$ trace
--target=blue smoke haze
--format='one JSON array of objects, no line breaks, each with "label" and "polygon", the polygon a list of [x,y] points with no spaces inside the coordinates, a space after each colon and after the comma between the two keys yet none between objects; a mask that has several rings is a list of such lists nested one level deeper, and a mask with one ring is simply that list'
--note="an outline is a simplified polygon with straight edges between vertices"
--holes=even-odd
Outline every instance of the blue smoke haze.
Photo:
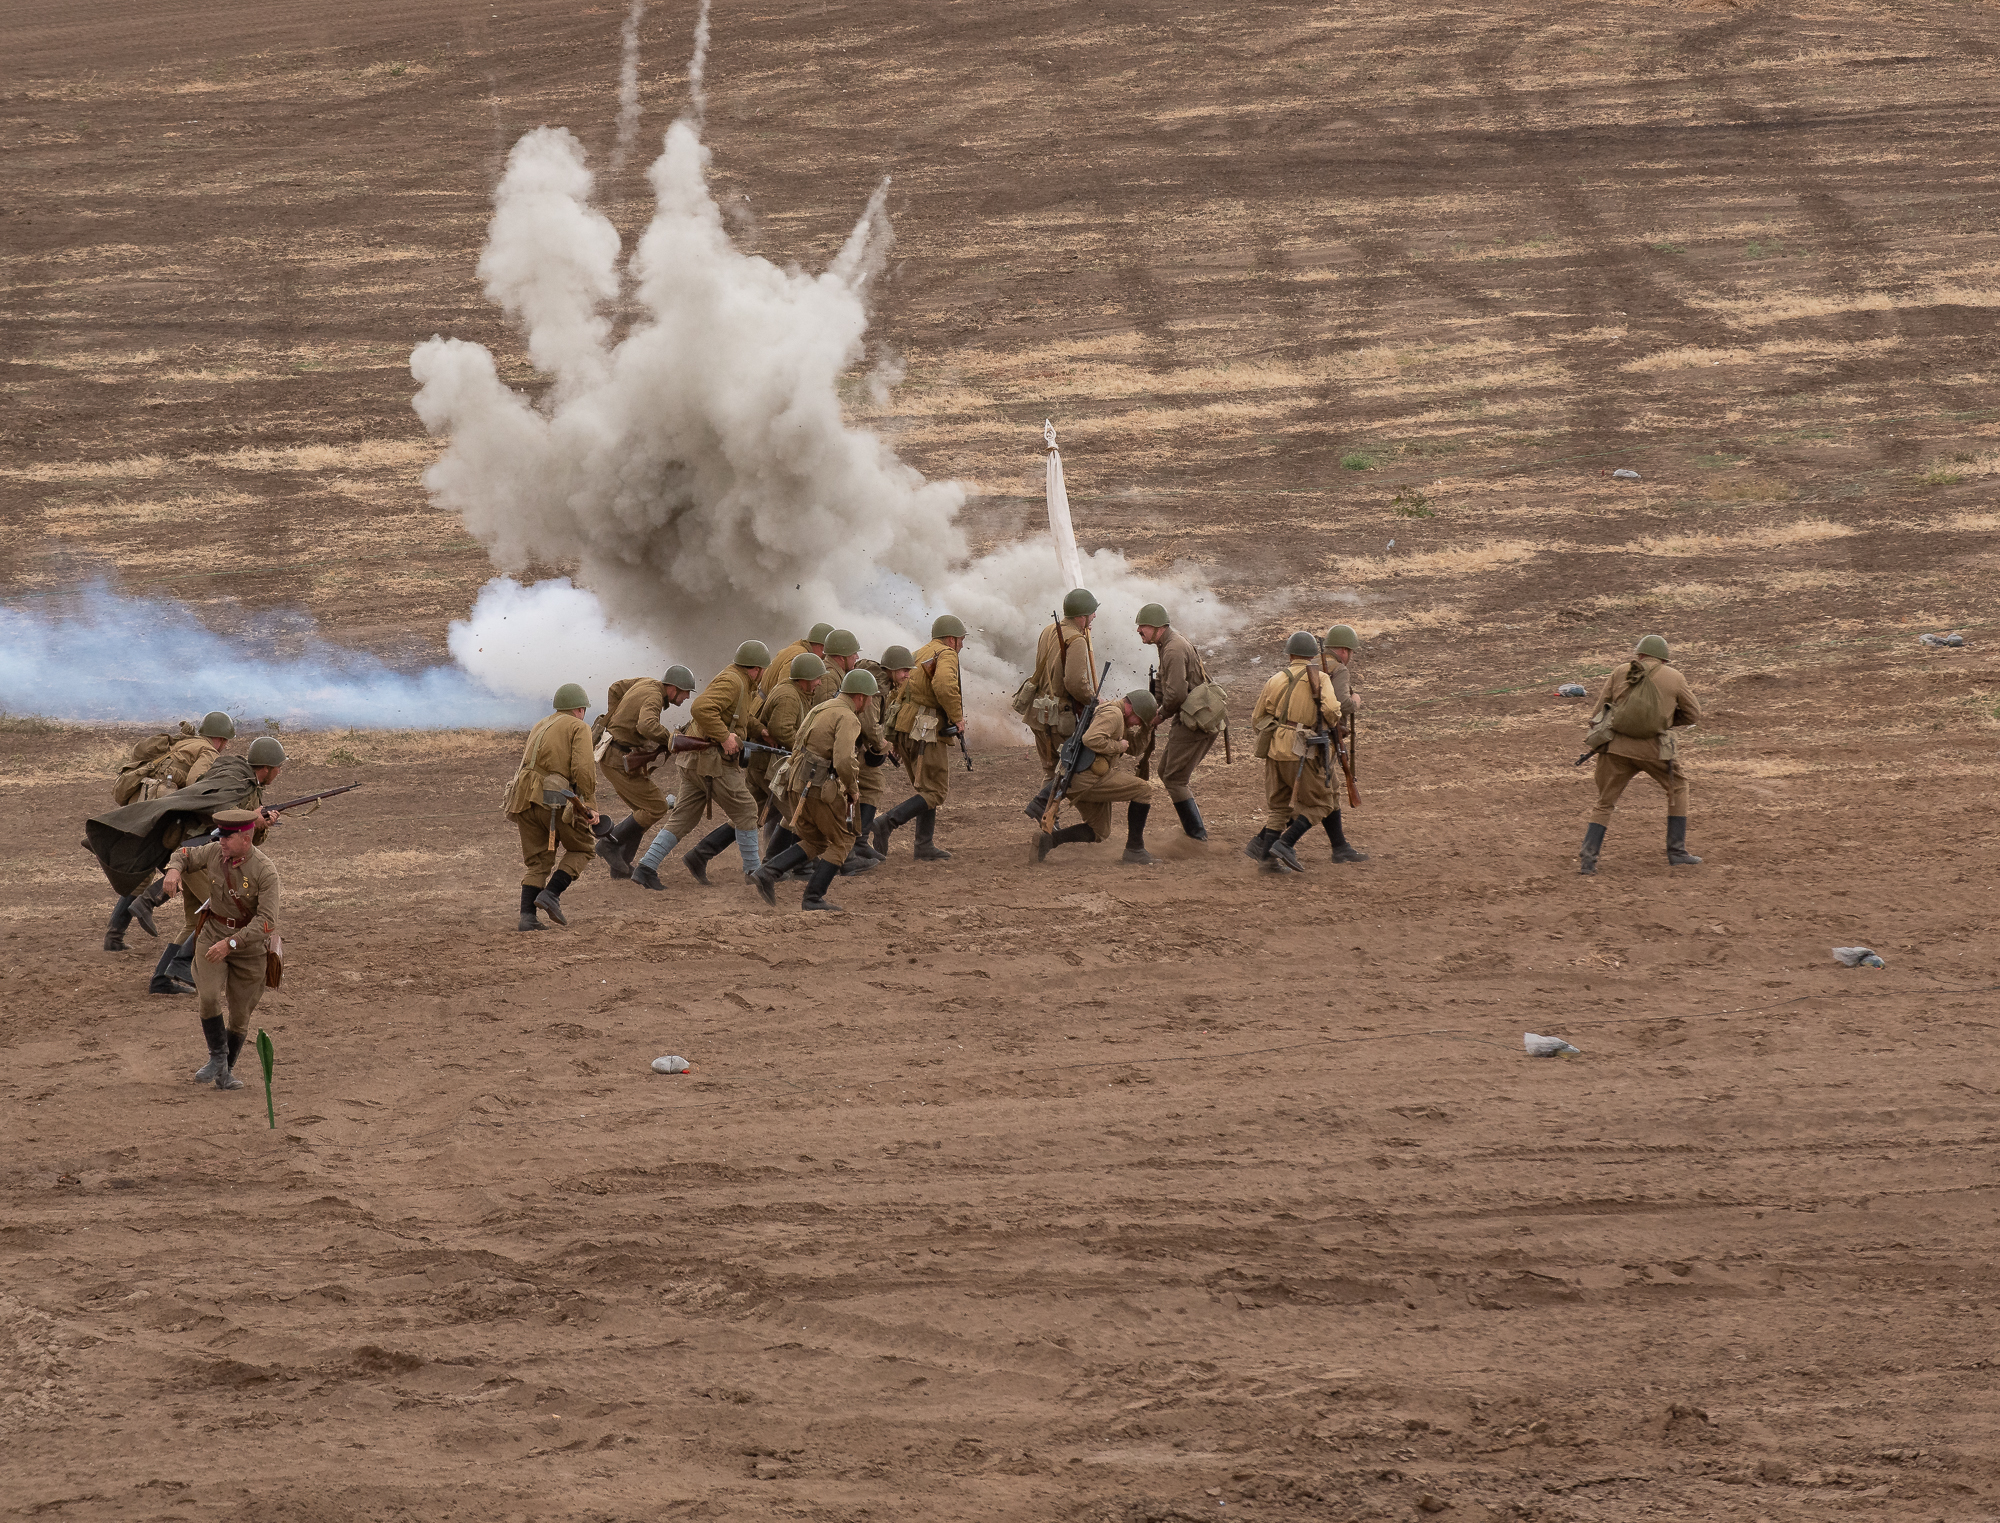
[{"label": "blue smoke haze", "polygon": [[443,728],[520,726],[540,717],[545,705],[495,693],[455,666],[433,667],[415,674],[400,672],[375,657],[326,642],[297,614],[265,620],[261,628],[235,639],[217,635],[177,602],[121,596],[97,582],[72,595],[30,598],[0,605],[0,711],[78,721],[164,721],[221,709],[252,724],[273,717],[288,727]]}]

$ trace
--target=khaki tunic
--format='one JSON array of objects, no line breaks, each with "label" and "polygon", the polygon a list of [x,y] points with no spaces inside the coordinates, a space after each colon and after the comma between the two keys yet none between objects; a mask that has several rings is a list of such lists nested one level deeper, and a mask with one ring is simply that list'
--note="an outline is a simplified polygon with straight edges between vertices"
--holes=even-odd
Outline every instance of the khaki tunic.
[{"label": "khaki tunic", "polygon": [[1144,736],[1145,726],[1126,727],[1122,702],[1110,699],[1100,703],[1084,736],[1084,743],[1096,756],[1088,772],[1077,775],[1065,799],[1074,806],[1096,840],[1103,841],[1111,834],[1113,805],[1119,802],[1150,804],[1153,786],[1120,763]]},{"label": "khaki tunic", "polygon": [[[1205,668],[1192,642],[1170,628],[1157,647],[1159,711],[1146,739],[1145,758],[1160,748],[1159,779],[1173,803],[1191,800],[1190,780],[1195,767],[1205,758],[1217,737],[1197,729],[1178,718],[1191,689],[1206,681]],[[1166,732],[1163,749],[1160,743],[1161,731]]]},{"label": "khaki tunic", "polygon": [[712,741],[708,750],[689,753],[681,768],[682,788],[665,828],[679,840],[687,839],[713,810],[721,811],[736,831],[755,831],[758,808],[745,781],[744,768],[720,749],[730,733],[743,740],[747,735],[758,689],[749,682],[747,667],[729,666],[718,673],[693,703],[686,732]]},{"label": "khaki tunic", "polygon": [[[807,683],[805,690],[797,682],[786,682],[771,692],[763,701],[751,728],[761,743],[792,750],[801,723],[810,707],[805,693],[816,685]],[[751,757],[745,772],[745,779],[753,797],[761,807],[771,794],[769,780],[778,760],[767,753],[757,753]]]},{"label": "khaki tunic", "polygon": [[[943,805],[948,795],[951,775],[950,760],[956,749],[956,740],[915,741],[910,734],[920,717],[936,714],[941,725],[962,726],[964,717],[958,654],[939,640],[931,640],[915,653],[916,664],[903,688],[894,723],[900,752],[913,787],[933,811]],[[935,660],[934,670],[927,671],[924,664]]]},{"label": "khaki tunic", "polygon": [[757,685],[758,695],[767,697],[781,682],[788,682],[791,661],[798,655],[808,653],[811,647],[803,637],[792,642],[776,654],[764,669]]},{"label": "khaki tunic", "polygon": [[[212,761],[223,761],[222,776],[238,778],[241,787],[237,797],[219,805],[219,808],[258,809],[264,804],[262,788],[256,781],[254,771],[243,757],[212,752]],[[182,887],[182,904],[184,916],[183,942],[193,933],[201,903],[208,897],[211,886],[205,873],[200,868],[190,872],[184,869]],[[268,835],[268,827],[260,826],[253,833],[253,845],[260,848]],[[197,824],[192,833],[203,834],[207,832]]]},{"label": "khaki tunic", "polygon": [[[855,669],[868,671],[877,679],[878,693],[868,699],[859,716],[863,749],[888,757],[892,763],[899,759],[889,731],[901,699],[886,668],[871,660],[862,660]],[[860,803],[878,806],[884,792],[884,780],[888,765],[864,766],[860,770]]]},{"label": "khaki tunic", "polygon": [[[844,862],[857,840],[850,810],[859,790],[861,721],[844,698],[817,706],[806,719],[795,746],[786,803],[787,817],[804,850],[811,859]],[[821,781],[801,796],[810,757],[820,763]],[[828,800],[829,783],[839,802]],[[823,776],[827,767],[831,767],[831,779]]]},{"label": "khaki tunic", "polygon": [[[1593,779],[1599,794],[1588,823],[1607,825],[1620,797],[1632,779],[1643,772],[1666,790],[1669,818],[1684,817],[1688,814],[1689,782],[1679,761],[1662,761],[1658,738],[1619,736],[1596,758]],[[1650,673],[1662,696],[1673,703],[1672,728],[1698,723],[1701,709],[1696,698],[1680,671],[1649,656],[1637,658]],[[1629,691],[1629,661],[1608,676],[1599,694],[1599,710]]]},{"label": "khaki tunic", "polygon": [[664,817],[669,807],[658,776],[663,767],[671,781],[673,765],[663,757],[655,761],[646,772],[636,775],[627,773],[621,759],[629,752],[664,748],[673,735],[662,719],[667,705],[664,684],[656,679],[641,677],[614,683],[608,692],[605,727],[611,738],[601,765],[605,778],[644,831]]},{"label": "khaki tunic", "polygon": [[199,780],[210,769],[220,752],[208,737],[195,736],[178,741],[154,766],[155,773],[164,778],[170,786],[164,791],[175,791]]},{"label": "khaki tunic", "polygon": [[[245,1035],[266,986],[266,952],[279,948],[280,879],[273,862],[255,846],[240,864],[224,860],[220,842],[179,849],[171,863],[182,870],[183,882],[199,877],[209,909],[197,939],[193,967],[201,1018],[226,1017],[227,1030]],[[220,963],[210,963],[204,953],[219,941],[233,938],[238,946]]]},{"label": "khaki tunic", "polygon": [[1329,728],[1339,719],[1339,706],[1331,680],[1304,658],[1293,658],[1284,671],[1275,673],[1266,682],[1253,709],[1252,722],[1258,736],[1256,754],[1265,760],[1266,802],[1265,830],[1283,830],[1296,816],[1317,823],[1340,806],[1330,773],[1339,771],[1327,748],[1315,751],[1308,760],[1278,760],[1269,755],[1273,729],[1282,724],[1310,730]]},{"label": "khaki tunic", "polygon": [[1047,778],[1053,776],[1064,740],[1074,731],[1076,712],[1094,696],[1097,668],[1091,634],[1068,619],[1045,628],[1039,636],[1033,677],[1037,697],[1056,699],[1057,717],[1053,725],[1040,724],[1032,705],[1026,718]]},{"label": "khaki tunic", "polygon": [[[596,767],[590,728],[573,714],[558,711],[539,722],[528,735],[519,769],[511,781],[504,802],[504,814],[518,826],[524,863],[523,886],[543,887],[557,869],[577,879],[594,857],[594,837],[581,811],[595,808]],[[542,803],[545,781],[559,782],[578,796],[553,813]],[[552,819],[558,847],[548,847]]]}]

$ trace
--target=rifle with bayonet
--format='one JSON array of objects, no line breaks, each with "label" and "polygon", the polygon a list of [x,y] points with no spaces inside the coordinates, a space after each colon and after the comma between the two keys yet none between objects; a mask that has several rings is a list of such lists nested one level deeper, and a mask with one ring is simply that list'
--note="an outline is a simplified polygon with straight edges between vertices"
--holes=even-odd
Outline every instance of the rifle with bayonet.
[{"label": "rifle with bayonet", "polygon": [[358,788],[363,785],[358,782],[291,799],[280,804],[261,806],[272,814],[281,814],[307,804],[313,804]]},{"label": "rifle with bayonet", "polygon": [[1075,727],[1060,751],[1054,776],[1047,787],[1047,802],[1040,818],[1044,833],[1054,834],[1059,809],[1080,770],[1087,771],[1096,758],[1084,742],[1084,736],[1101,702],[1102,683],[1108,679],[1110,662],[1106,661],[1091,699],[1076,715]]}]

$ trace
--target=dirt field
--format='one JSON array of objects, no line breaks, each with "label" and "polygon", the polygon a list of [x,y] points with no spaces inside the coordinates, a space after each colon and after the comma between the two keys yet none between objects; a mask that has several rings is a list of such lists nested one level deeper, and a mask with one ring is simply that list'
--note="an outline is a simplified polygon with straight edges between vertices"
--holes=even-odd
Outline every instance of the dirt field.
[{"label": "dirt field", "polygon": [[[1253,618],[1225,669],[1243,721],[1275,636],[1346,617],[1363,630],[1362,865],[1266,880],[1236,850],[1258,821],[1256,763],[1200,773],[1210,847],[1153,832],[1160,869],[1121,871],[1114,844],[1027,862],[1030,755],[986,749],[942,816],[949,865],[892,864],[837,889],[846,917],[770,913],[721,863],[705,894],[670,864],[666,896],[584,878],[566,932],[513,935],[515,845],[496,808],[518,735],[292,734],[284,789],[365,782],[273,842],[289,900],[287,986],[258,1013],[280,1054],[274,1130],[257,1091],[201,1091],[191,1005],[144,994],[152,950],[97,951],[109,891],[76,841],[130,735],[0,716],[0,1437],[0,1516],[307,1520],[1640,1518],[2000,1518],[1993,882],[2000,464],[1996,12],[1979,5],[893,6],[717,8],[708,134],[747,242],[816,267],[889,171],[899,260],[877,328],[909,379],[874,419],[921,470],[970,480],[982,544],[1034,525],[1042,417],[1062,426],[1081,537],[1155,566],[1192,558]],[[221,629],[278,609],[399,662],[431,662],[491,567],[423,498],[407,351],[434,330],[481,340],[532,382],[473,275],[493,176],[520,130],[554,121],[609,150],[620,6],[159,3],[133,9],[24,0],[5,14],[0,597],[62,592],[90,578],[193,602]],[[1572,769],[1584,705],[1552,696],[1659,628],[1709,711],[1688,750],[1698,868],[1667,874],[1658,791],[1634,787],[1595,881],[1574,874],[1589,785]],[[653,7],[644,26],[649,137],[678,109],[692,9]],[[628,232],[645,216],[643,154],[611,189]],[[1529,1060],[1527,1030],[1568,1036],[1581,1057]],[[1861,941],[1889,967],[1845,971],[1828,949]]]}]

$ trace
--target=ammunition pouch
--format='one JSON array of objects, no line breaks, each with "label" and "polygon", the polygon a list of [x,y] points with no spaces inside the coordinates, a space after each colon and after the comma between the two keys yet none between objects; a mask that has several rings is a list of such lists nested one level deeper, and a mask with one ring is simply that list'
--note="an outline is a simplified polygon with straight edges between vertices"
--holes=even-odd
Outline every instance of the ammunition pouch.
[{"label": "ammunition pouch", "polygon": [[926,706],[915,706],[915,716],[907,733],[912,743],[927,744],[938,739],[942,718],[941,713],[938,709]]},{"label": "ammunition pouch", "polygon": [[1021,683],[1012,700],[1013,711],[1019,716],[1027,717],[1033,707],[1036,697],[1035,678],[1031,675]]}]

